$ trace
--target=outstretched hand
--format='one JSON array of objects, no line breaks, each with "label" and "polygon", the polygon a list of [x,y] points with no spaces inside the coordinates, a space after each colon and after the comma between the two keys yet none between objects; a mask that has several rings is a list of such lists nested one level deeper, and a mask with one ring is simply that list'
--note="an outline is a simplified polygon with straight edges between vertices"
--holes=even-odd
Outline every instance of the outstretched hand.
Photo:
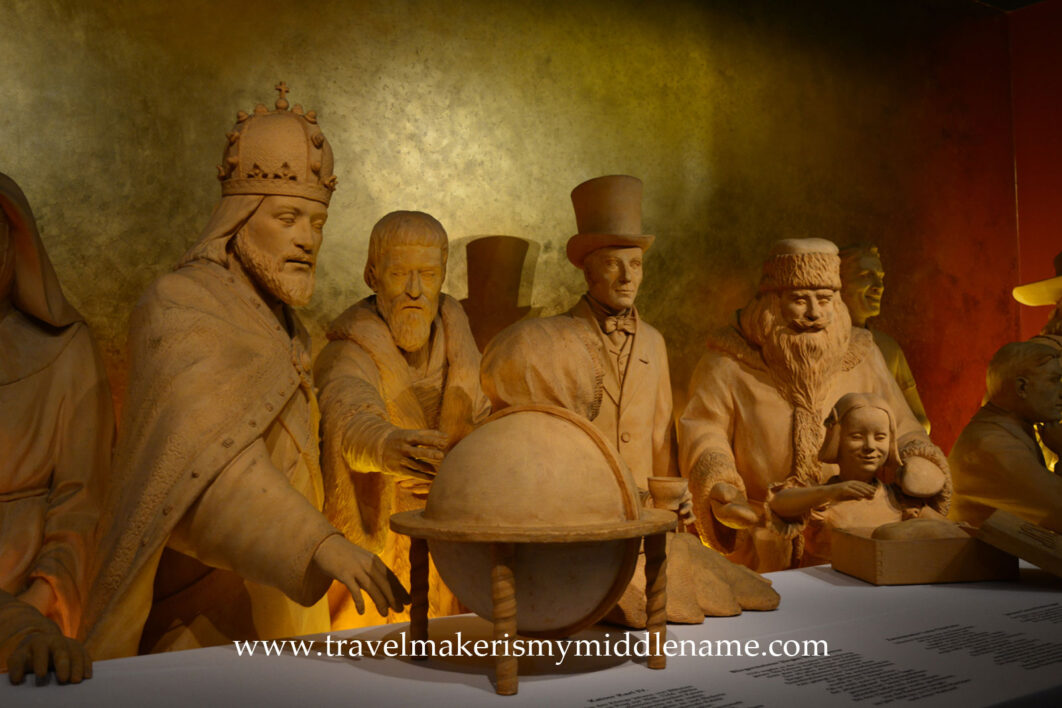
[{"label": "outstretched hand", "polygon": [[748,503],[743,493],[735,486],[725,482],[718,482],[712,488],[709,493],[712,511],[718,521],[728,527],[736,529],[744,529],[755,525],[758,520],[756,513]]},{"label": "outstretched hand", "polygon": [[340,534],[333,534],[321,543],[314,556],[314,560],[321,571],[345,585],[350,591],[358,613],[363,615],[365,609],[362,591],[368,594],[380,615],[386,615],[389,608],[399,613],[411,601],[408,593],[393,572],[374,554],[352,543]]},{"label": "outstretched hand", "polygon": [[22,640],[8,658],[7,665],[10,682],[17,685],[22,683],[26,674],[32,672],[36,677],[36,683],[41,686],[46,682],[49,669],[54,670],[56,678],[60,684],[77,683],[92,676],[92,660],[88,653],[80,643],[61,634],[56,626],[55,631],[33,631]]},{"label": "outstretched hand", "polygon": [[430,480],[434,478],[438,465],[442,462],[448,439],[445,434],[434,430],[419,430],[397,429],[388,434],[384,441],[382,466],[385,472],[402,476]]}]

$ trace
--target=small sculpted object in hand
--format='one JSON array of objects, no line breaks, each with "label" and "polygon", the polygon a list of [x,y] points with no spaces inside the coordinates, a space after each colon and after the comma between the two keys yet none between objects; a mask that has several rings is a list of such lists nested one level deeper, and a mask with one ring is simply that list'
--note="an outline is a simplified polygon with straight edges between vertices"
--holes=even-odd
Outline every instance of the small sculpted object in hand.
[{"label": "small sculpted object in hand", "polygon": [[[435,474],[447,451],[489,414],[489,402],[479,387],[480,356],[461,305],[441,291],[446,275],[448,237],[441,223],[423,212],[397,211],[383,216],[372,230],[363,278],[374,294],[352,305],[328,326],[328,342],[314,364],[322,417],[322,461],[326,517],[351,540],[377,553],[401,578],[408,574],[410,539],[390,531],[387,523],[392,513],[423,509]],[[328,592],[333,629],[409,620],[407,612],[354,614],[356,601],[345,587],[335,586]],[[431,567],[429,614],[433,617],[461,613],[461,607]]]},{"label": "small sculpted object in hand", "polygon": [[44,247],[32,212],[23,191],[7,176],[0,173],[0,552],[0,590],[12,593],[54,621],[68,637],[77,635],[90,569],[93,531],[97,522],[101,492],[107,479],[115,429],[111,395],[104,367],[84,318],[67,302]]},{"label": "small sculpted object in hand", "polygon": [[[918,494],[941,512],[947,510],[950,488],[946,460],[915,418],[867,329],[852,326],[852,319],[841,297],[840,258],[835,244],[820,238],[777,241],[766,259],[757,295],[737,316],[732,325],[709,339],[708,348],[691,378],[689,401],[678,423],[679,462],[684,475],[689,478],[700,538],[730,559],[762,572],[805,565],[803,536],[767,507],[769,496],[782,485],[807,488],[825,483],[833,473],[817,456],[823,439],[822,421],[830,406],[847,393],[868,392],[883,397],[893,412],[898,453],[905,470],[898,481],[908,495]],[[859,485],[848,485],[834,494],[859,495]]]},{"label": "small sculpted object in hand", "polygon": [[[826,435],[819,455],[822,462],[838,464],[839,473],[820,485],[803,486],[785,483],[775,490],[768,503],[770,510],[781,519],[787,532],[800,530],[804,547],[803,558],[808,565],[830,561],[830,533],[833,528],[872,528],[915,520],[922,521],[933,519],[934,524],[917,523],[904,528],[895,536],[904,538],[937,537],[937,523],[953,527],[921,499],[907,495],[895,480],[900,466],[899,454],[895,444],[895,422],[887,402],[875,394],[846,394],[837,402],[826,421]],[[897,532],[886,531],[886,537]],[[958,536],[965,535],[956,529]]]},{"label": "small sculpted object in hand", "polygon": [[35,674],[37,685],[45,685],[49,672],[54,672],[56,679],[60,684],[77,683],[92,676],[92,664],[91,657],[80,643],[63,635],[56,623],[42,615],[33,607],[0,590],[0,671],[7,670],[11,684],[21,684],[28,673]]},{"label": "small sculpted object in hand", "polygon": [[[639,316],[635,303],[644,272],[644,255],[655,237],[642,234],[641,211],[642,182],[635,177],[620,175],[595,178],[576,186],[571,195],[579,233],[570,238],[566,252],[571,263],[583,271],[588,292],[569,312],[555,317],[519,322],[500,333],[485,350],[482,383],[496,411],[513,405],[555,404],[587,417],[619,453],[647,502],[654,477],[662,489],[668,479],[679,482],[673,452],[672,393],[663,336]],[[744,569],[737,569],[689,533],[668,534],[668,621],[700,623],[705,615],[738,615],[742,609],[774,609],[779,599],[768,581]],[[608,619],[627,626],[645,627],[644,553],[629,585]],[[692,497],[687,490],[671,501],[682,520],[692,520]]]},{"label": "small sculpted object in hand", "polygon": [[885,273],[877,246],[858,244],[840,249],[842,287],[840,293],[850,313],[853,326],[868,329],[873,336],[875,343],[882,352],[888,369],[895,379],[911,411],[924,427],[927,435],[932,428],[917,390],[915,379],[901,347],[890,335],[868,326],[867,320],[880,315],[885,287],[884,282]]},{"label": "small sculpted object in hand", "polygon": [[265,639],[327,631],[331,627],[324,593],[335,578],[359,596],[364,590],[378,608],[400,609],[409,598],[395,577],[372,553],[349,542],[325,519],[318,457],[317,414],[308,335],[294,309],[309,303],[330,199],[336,184],[331,150],[314,113],[288,103],[283,82],[273,111],[260,104],[251,114],[239,112],[218,171],[222,197],[198,243],[188,251],[177,268],[156,280],[140,299],[129,326],[130,376],[113,477],[102,518],[99,570],[89,600],[85,626],[89,649],[99,658],[231,642],[235,639]]},{"label": "small sculpted object in hand", "polygon": [[1057,423],[1062,416],[1062,351],[1039,337],[1029,341],[1005,344],[992,358],[987,368],[985,403],[965,427],[952,449],[949,460],[954,472],[955,496],[952,518],[979,527],[995,509],[1001,509],[1056,532],[1062,532],[1062,477],[1050,471],[1036,439],[1035,425],[1045,423]]}]

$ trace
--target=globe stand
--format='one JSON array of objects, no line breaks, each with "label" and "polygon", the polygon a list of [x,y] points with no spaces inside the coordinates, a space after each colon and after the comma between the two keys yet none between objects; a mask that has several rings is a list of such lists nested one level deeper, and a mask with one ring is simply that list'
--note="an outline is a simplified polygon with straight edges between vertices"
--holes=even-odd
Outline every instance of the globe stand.
[{"label": "globe stand", "polygon": [[[422,648],[428,637],[428,538],[491,543],[491,583],[493,639],[507,643],[517,634],[516,584],[514,571],[516,543],[559,543],[644,537],[646,588],[647,630],[650,642],[647,664],[650,669],[664,669],[667,663],[662,647],[666,633],[666,532],[676,527],[675,512],[655,509],[642,509],[639,519],[621,526],[589,533],[585,529],[496,532],[477,534],[469,529],[463,532],[437,527],[424,519],[421,511],[404,512],[391,516],[391,530],[411,537],[410,560],[411,617],[410,636]],[[518,687],[518,659],[507,651],[494,656],[495,689],[499,695],[516,695]],[[421,660],[427,656],[413,656]]]}]

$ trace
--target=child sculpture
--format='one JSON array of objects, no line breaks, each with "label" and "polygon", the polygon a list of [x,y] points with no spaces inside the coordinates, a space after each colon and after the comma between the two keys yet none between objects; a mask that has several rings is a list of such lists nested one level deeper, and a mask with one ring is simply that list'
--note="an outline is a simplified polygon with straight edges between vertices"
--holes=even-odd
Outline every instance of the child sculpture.
[{"label": "child sculpture", "polygon": [[[896,442],[895,423],[891,409],[884,399],[874,394],[850,393],[839,399],[825,422],[827,432],[819,454],[820,461],[839,465],[839,472],[822,485],[802,486],[788,482],[777,488],[768,501],[777,529],[786,536],[801,533],[804,546],[803,565],[819,564],[830,561],[830,535],[833,528],[878,528],[888,524],[913,519],[945,521],[929,504],[933,499],[920,499],[906,495],[895,482],[901,464]],[[941,534],[939,525],[919,523],[926,537]]]}]

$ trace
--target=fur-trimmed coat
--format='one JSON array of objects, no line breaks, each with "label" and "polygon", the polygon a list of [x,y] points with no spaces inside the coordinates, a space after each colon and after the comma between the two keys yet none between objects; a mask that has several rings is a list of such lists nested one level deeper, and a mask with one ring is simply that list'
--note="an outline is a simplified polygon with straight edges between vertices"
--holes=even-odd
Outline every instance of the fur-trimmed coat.
[{"label": "fur-trimmed coat", "polygon": [[[702,357],[691,379],[688,403],[678,423],[680,469],[690,481],[701,538],[733,560],[760,572],[784,569],[800,563],[799,525],[789,534],[781,534],[765,505],[772,490],[793,475],[793,405],[781,394],[758,349],[752,347],[733,326],[709,340],[709,351]],[[847,392],[875,393],[887,399],[894,413],[901,459],[916,455],[928,458],[947,473],[946,461],[940,450],[933,445],[907,405],[869,331],[855,327],[840,370],[820,403],[818,421],[823,421],[831,406]],[[737,531],[716,521],[707,495],[717,482],[728,482],[743,492],[760,519],[757,526]],[[945,514],[950,496],[950,477],[943,491],[930,505]],[[821,484],[837,473],[837,465],[823,464],[820,479],[810,481]],[[817,427],[801,437],[821,442],[825,429]]]},{"label": "fur-trimmed coat", "polygon": [[[447,434],[451,447],[489,415],[490,404],[480,388],[479,373],[481,357],[469,327],[467,316],[457,301],[443,293],[433,327],[427,377],[420,378],[408,365],[375,305],[375,295],[353,304],[331,324],[326,334],[330,340],[315,362],[315,380],[318,386],[322,421],[322,461],[326,517],[353,542],[378,554],[400,577],[408,570],[408,538],[391,532],[387,524],[392,513],[423,507],[429,484],[382,472],[383,441],[395,429],[435,429]],[[348,601],[331,596],[334,629],[349,623]],[[433,607],[434,612],[445,613],[457,607]],[[424,401],[434,403],[426,411]]]}]

